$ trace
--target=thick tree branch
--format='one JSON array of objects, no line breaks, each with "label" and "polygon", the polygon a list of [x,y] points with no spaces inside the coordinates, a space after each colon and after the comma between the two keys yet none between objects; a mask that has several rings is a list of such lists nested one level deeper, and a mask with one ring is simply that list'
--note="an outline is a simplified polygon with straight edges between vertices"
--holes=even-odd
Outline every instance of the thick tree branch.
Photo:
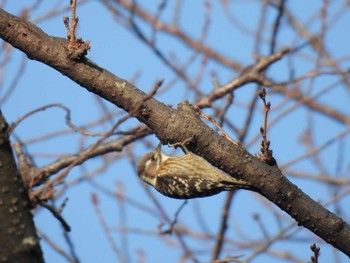
[{"label": "thick tree branch", "polygon": [[36,235],[35,228],[31,212],[31,207],[28,196],[21,177],[17,169],[11,146],[8,137],[8,125],[0,110],[0,223],[0,262],[17,262],[19,263],[44,262],[38,238]]},{"label": "thick tree branch", "polygon": [[[323,239],[349,256],[350,252],[350,226],[340,218],[335,215],[313,200],[285,177],[278,168],[269,166],[248,153],[244,148],[233,144],[221,137],[200,120],[191,105],[186,102],[179,104],[177,111],[152,98],[145,100],[147,95],[128,82],[115,76],[87,59],[78,62],[67,59],[66,50],[67,40],[59,38],[50,37],[37,27],[29,22],[15,17],[3,11],[0,11],[0,35],[3,39],[24,52],[30,58],[44,63],[60,72],[88,90],[100,96],[128,112],[133,112],[136,118],[151,128],[163,143],[169,142],[173,143],[183,141],[188,138],[192,138],[192,142],[188,145],[188,149],[203,157],[232,176],[248,181],[258,188],[260,193],[294,218],[301,225],[307,228]],[[148,112],[147,116],[141,113]]]}]

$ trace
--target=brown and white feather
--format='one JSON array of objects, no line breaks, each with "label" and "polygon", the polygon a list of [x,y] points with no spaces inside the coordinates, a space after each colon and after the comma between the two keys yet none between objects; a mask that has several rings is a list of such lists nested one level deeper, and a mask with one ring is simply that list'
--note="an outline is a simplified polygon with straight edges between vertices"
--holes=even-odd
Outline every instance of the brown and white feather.
[{"label": "brown and white feather", "polygon": [[183,199],[187,199],[210,196],[217,194],[223,191],[228,191],[242,188],[247,189],[251,189],[251,185],[245,181],[231,177],[216,168],[210,164],[204,159],[194,154],[188,153],[186,155],[171,157],[163,154],[158,147],[156,150],[143,156],[139,162],[137,170],[139,177],[144,181],[152,186],[162,194],[172,198]]}]

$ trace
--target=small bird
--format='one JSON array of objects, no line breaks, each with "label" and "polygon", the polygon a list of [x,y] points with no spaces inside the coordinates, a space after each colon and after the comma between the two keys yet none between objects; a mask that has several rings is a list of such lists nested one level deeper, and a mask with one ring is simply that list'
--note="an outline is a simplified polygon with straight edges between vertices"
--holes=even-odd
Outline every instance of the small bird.
[{"label": "small bird", "polygon": [[157,191],[166,196],[177,199],[188,199],[211,196],[219,193],[225,191],[235,190],[240,188],[253,190],[253,187],[247,182],[243,180],[233,178],[222,172],[213,166],[204,159],[189,152],[186,147],[180,144],[186,155],[173,157],[168,156],[161,152],[160,144],[155,150],[143,156],[140,160],[137,167],[137,173],[141,180],[154,187]]}]

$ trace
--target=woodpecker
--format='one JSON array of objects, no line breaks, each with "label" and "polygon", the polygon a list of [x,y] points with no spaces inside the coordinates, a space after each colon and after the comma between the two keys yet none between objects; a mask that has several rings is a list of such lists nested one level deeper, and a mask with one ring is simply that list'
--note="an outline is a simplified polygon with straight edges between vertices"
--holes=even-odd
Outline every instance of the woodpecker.
[{"label": "woodpecker", "polygon": [[235,190],[240,188],[253,190],[253,187],[247,182],[243,180],[233,178],[222,172],[213,166],[204,159],[191,153],[183,146],[182,146],[186,155],[172,157],[161,153],[160,144],[155,150],[143,156],[140,160],[137,167],[137,173],[141,180],[154,187],[157,191],[166,196],[177,199],[188,199],[211,196],[219,193],[225,191]]}]

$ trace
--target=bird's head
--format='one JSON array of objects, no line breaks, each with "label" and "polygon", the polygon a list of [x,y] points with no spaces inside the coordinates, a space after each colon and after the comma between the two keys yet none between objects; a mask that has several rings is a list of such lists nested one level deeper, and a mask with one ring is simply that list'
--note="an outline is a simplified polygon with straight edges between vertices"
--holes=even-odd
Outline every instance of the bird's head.
[{"label": "bird's head", "polygon": [[155,186],[159,168],[162,162],[166,160],[167,156],[161,152],[160,145],[152,152],[146,154],[139,160],[137,168],[137,173],[141,180],[153,186]]}]

